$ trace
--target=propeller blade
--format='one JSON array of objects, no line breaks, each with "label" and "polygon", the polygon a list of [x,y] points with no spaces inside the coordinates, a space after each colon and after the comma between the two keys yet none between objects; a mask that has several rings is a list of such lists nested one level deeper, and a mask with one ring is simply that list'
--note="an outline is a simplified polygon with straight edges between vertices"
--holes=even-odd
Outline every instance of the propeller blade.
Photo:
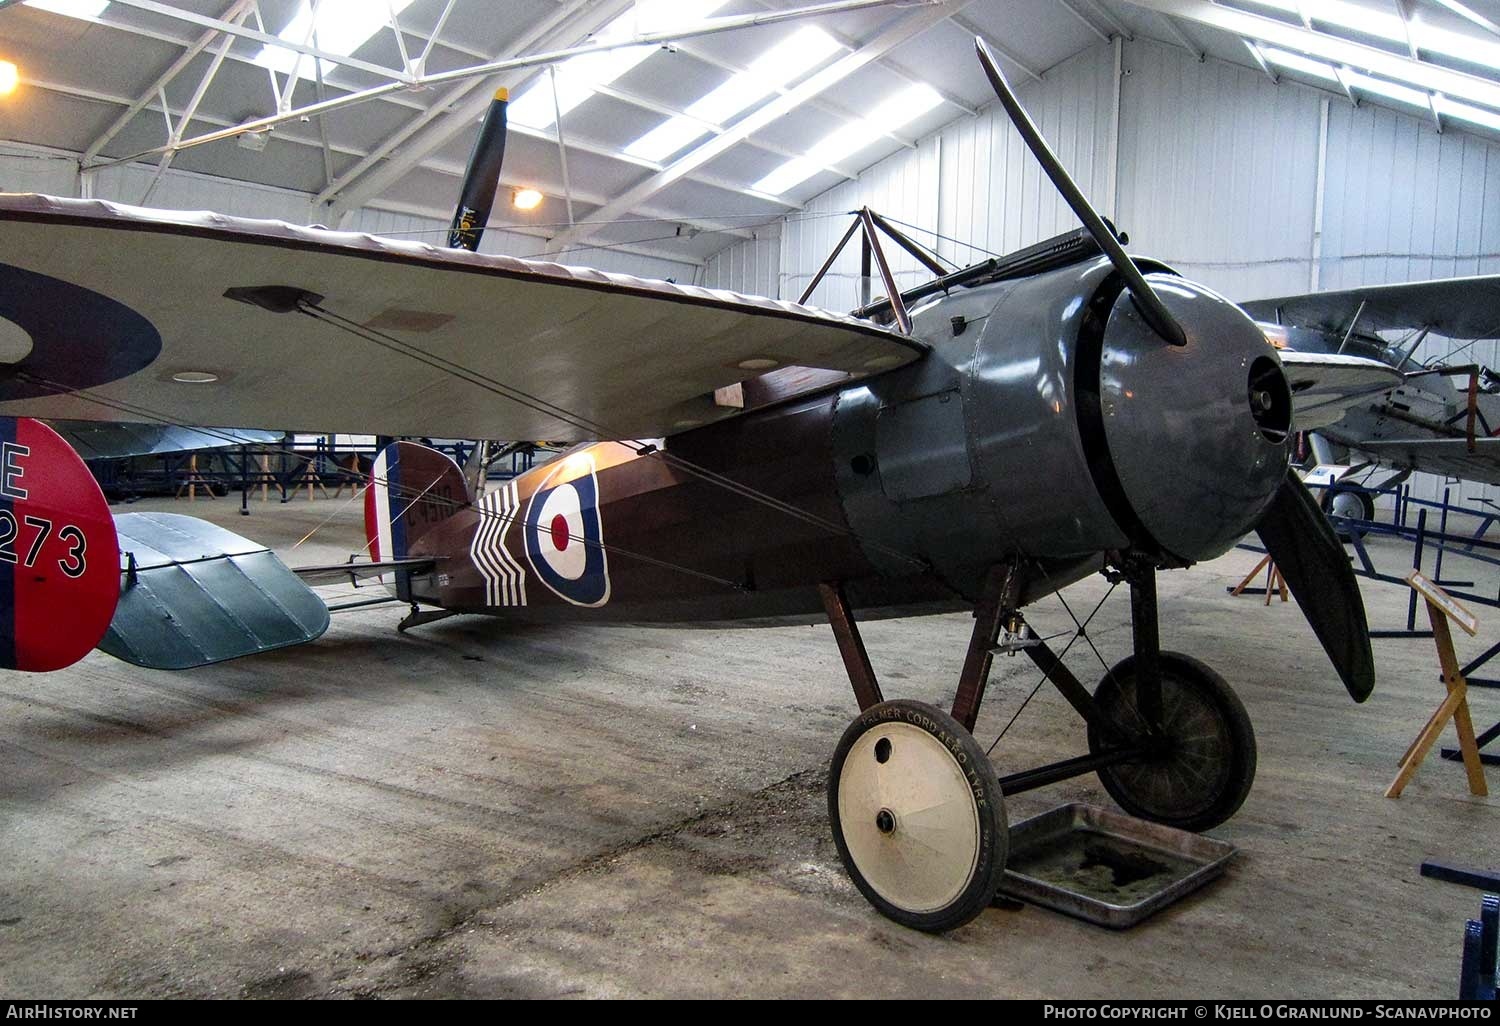
[{"label": "propeller blade", "polygon": [[1187,344],[1184,331],[1122,247],[1117,237],[1091,205],[1068,173],[1017,98],[984,41],[976,37],[975,46],[985,73],[1015,127],[1049,178],[1123,278],[1147,322],[1169,345],[1180,346]]},{"label": "propeller blade", "polygon": [[456,212],[450,229],[449,248],[477,251],[493,206],[505,152],[507,129],[508,89],[502,88],[496,92],[484,118],[479,136],[470,155]]},{"label": "propeller blade", "polygon": [[1346,554],[1314,497],[1291,469],[1256,530],[1355,702],[1363,702],[1373,690],[1375,672],[1365,611],[1358,585]]}]

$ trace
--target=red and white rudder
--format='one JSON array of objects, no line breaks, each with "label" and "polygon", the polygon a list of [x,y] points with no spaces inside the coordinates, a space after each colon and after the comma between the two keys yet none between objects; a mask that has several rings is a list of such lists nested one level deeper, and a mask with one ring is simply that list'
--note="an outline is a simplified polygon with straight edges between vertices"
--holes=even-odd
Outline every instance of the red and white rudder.
[{"label": "red and white rudder", "polygon": [[399,441],[389,445],[377,455],[372,470],[372,480],[365,497],[365,523],[368,554],[376,562],[406,559],[422,537],[435,526],[469,505],[472,498],[461,470],[452,459],[438,451],[415,442]]},{"label": "red and white rudder", "polygon": [[95,479],[77,453],[50,427],[34,419],[0,417],[0,667],[35,672],[61,669],[77,661],[98,645],[111,623],[120,594],[121,574],[119,547],[114,521]]}]

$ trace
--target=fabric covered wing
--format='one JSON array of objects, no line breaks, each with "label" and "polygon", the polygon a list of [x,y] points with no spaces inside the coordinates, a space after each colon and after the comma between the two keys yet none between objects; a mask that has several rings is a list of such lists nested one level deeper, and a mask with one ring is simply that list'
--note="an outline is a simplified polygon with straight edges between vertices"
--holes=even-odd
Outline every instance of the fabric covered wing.
[{"label": "fabric covered wing", "polygon": [[54,421],[49,425],[67,441],[83,459],[88,460],[164,454],[241,445],[265,445],[280,442],[285,433],[277,431],[181,427],[157,424],[107,423],[84,421]]},{"label": "fabric covered wing", "polygon": [[[713,402],[713,392],[778,366],[796,365],[865,375],[913,361],[923,353],[921,344],[874,324],[789,303],[588,270],[263,221],[137,209],[97,201],[0,194],[0,357],[30,349],[0,386],[0,413],[64,419],[219,424],[279,430],[349,431],[408,436],[561,440],[660,436],[736,412]],[[355,332],[295,309],[280,313],[226,298],[226,290],[269,287],[319,296],[318,306]],[[586,430],[491,390],[495,381],[585,419],[600,429]],[[415,350],[394,352],[356,334],[367,330]],[[453,377],[453,364],[489,379],[489,387]]]},{"label": "fabric covered wing", "polygon": [[1351,447],[1371,454],[1395,466],[1490,484],[1500,484],[1500,438],[1480,437],[1474,440],[1474,451],[1470,453],[1468,439],[1457,438],[1366,441],[1350,440]]},{"label": "fabric covered wing", "polygon": [[1279,354],[1293,395],[1294,425],[1297,430],[1314,430],[1337,423],[1348,408],[1368,396],[1390,390],[1401,383],[1403,375],[1394,368],[1380,361],[1360,357],[1281,350]]},{"label": "fabric covered wing", "polygon": [[1362,332],[1428,329],[1444,337],[1461,340],[1500,338],[1500,274],[1363,287],[1348,290],[1313,293],[1246,302],[1239,305],[1255,320],[1341,333],[1347,330],[1362,302],[1366,306],[1359,317],[1358,330]]}]

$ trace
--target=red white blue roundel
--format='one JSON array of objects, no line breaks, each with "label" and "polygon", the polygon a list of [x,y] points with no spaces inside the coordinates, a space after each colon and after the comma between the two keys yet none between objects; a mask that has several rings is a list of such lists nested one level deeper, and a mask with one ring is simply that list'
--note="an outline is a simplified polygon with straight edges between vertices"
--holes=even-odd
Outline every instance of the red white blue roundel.
[{"label": "red white blue roundel", "polygon": [[[531,496],[525,520],[524,541],[528,559],[538,578],[552,591],[568,602],[582,606],[601,606],[608,601],[610,590],[606,552],[603,548],[602,527],[598,506],[598,490],[591,457],[581,456],[589,462],[588,473],[568,482],[552,485],[546,483]],[[575,466],[574,457],[563,462],[567,466]]]}]

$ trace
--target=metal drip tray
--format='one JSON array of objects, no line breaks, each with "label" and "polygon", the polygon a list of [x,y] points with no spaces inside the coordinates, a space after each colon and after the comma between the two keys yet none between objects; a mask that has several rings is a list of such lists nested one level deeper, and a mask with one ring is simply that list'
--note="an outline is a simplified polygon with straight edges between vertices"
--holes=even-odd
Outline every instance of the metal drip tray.
[{"label": "metal drip tray", "polygon": [[1011,827],[1007,867],[1000,889],[1006,895],[1073,915],[1095,924],[1118,929],[1130,927],[1220,875],[1237,849],[1228,843],[1080,803],[1070,803]]}]

